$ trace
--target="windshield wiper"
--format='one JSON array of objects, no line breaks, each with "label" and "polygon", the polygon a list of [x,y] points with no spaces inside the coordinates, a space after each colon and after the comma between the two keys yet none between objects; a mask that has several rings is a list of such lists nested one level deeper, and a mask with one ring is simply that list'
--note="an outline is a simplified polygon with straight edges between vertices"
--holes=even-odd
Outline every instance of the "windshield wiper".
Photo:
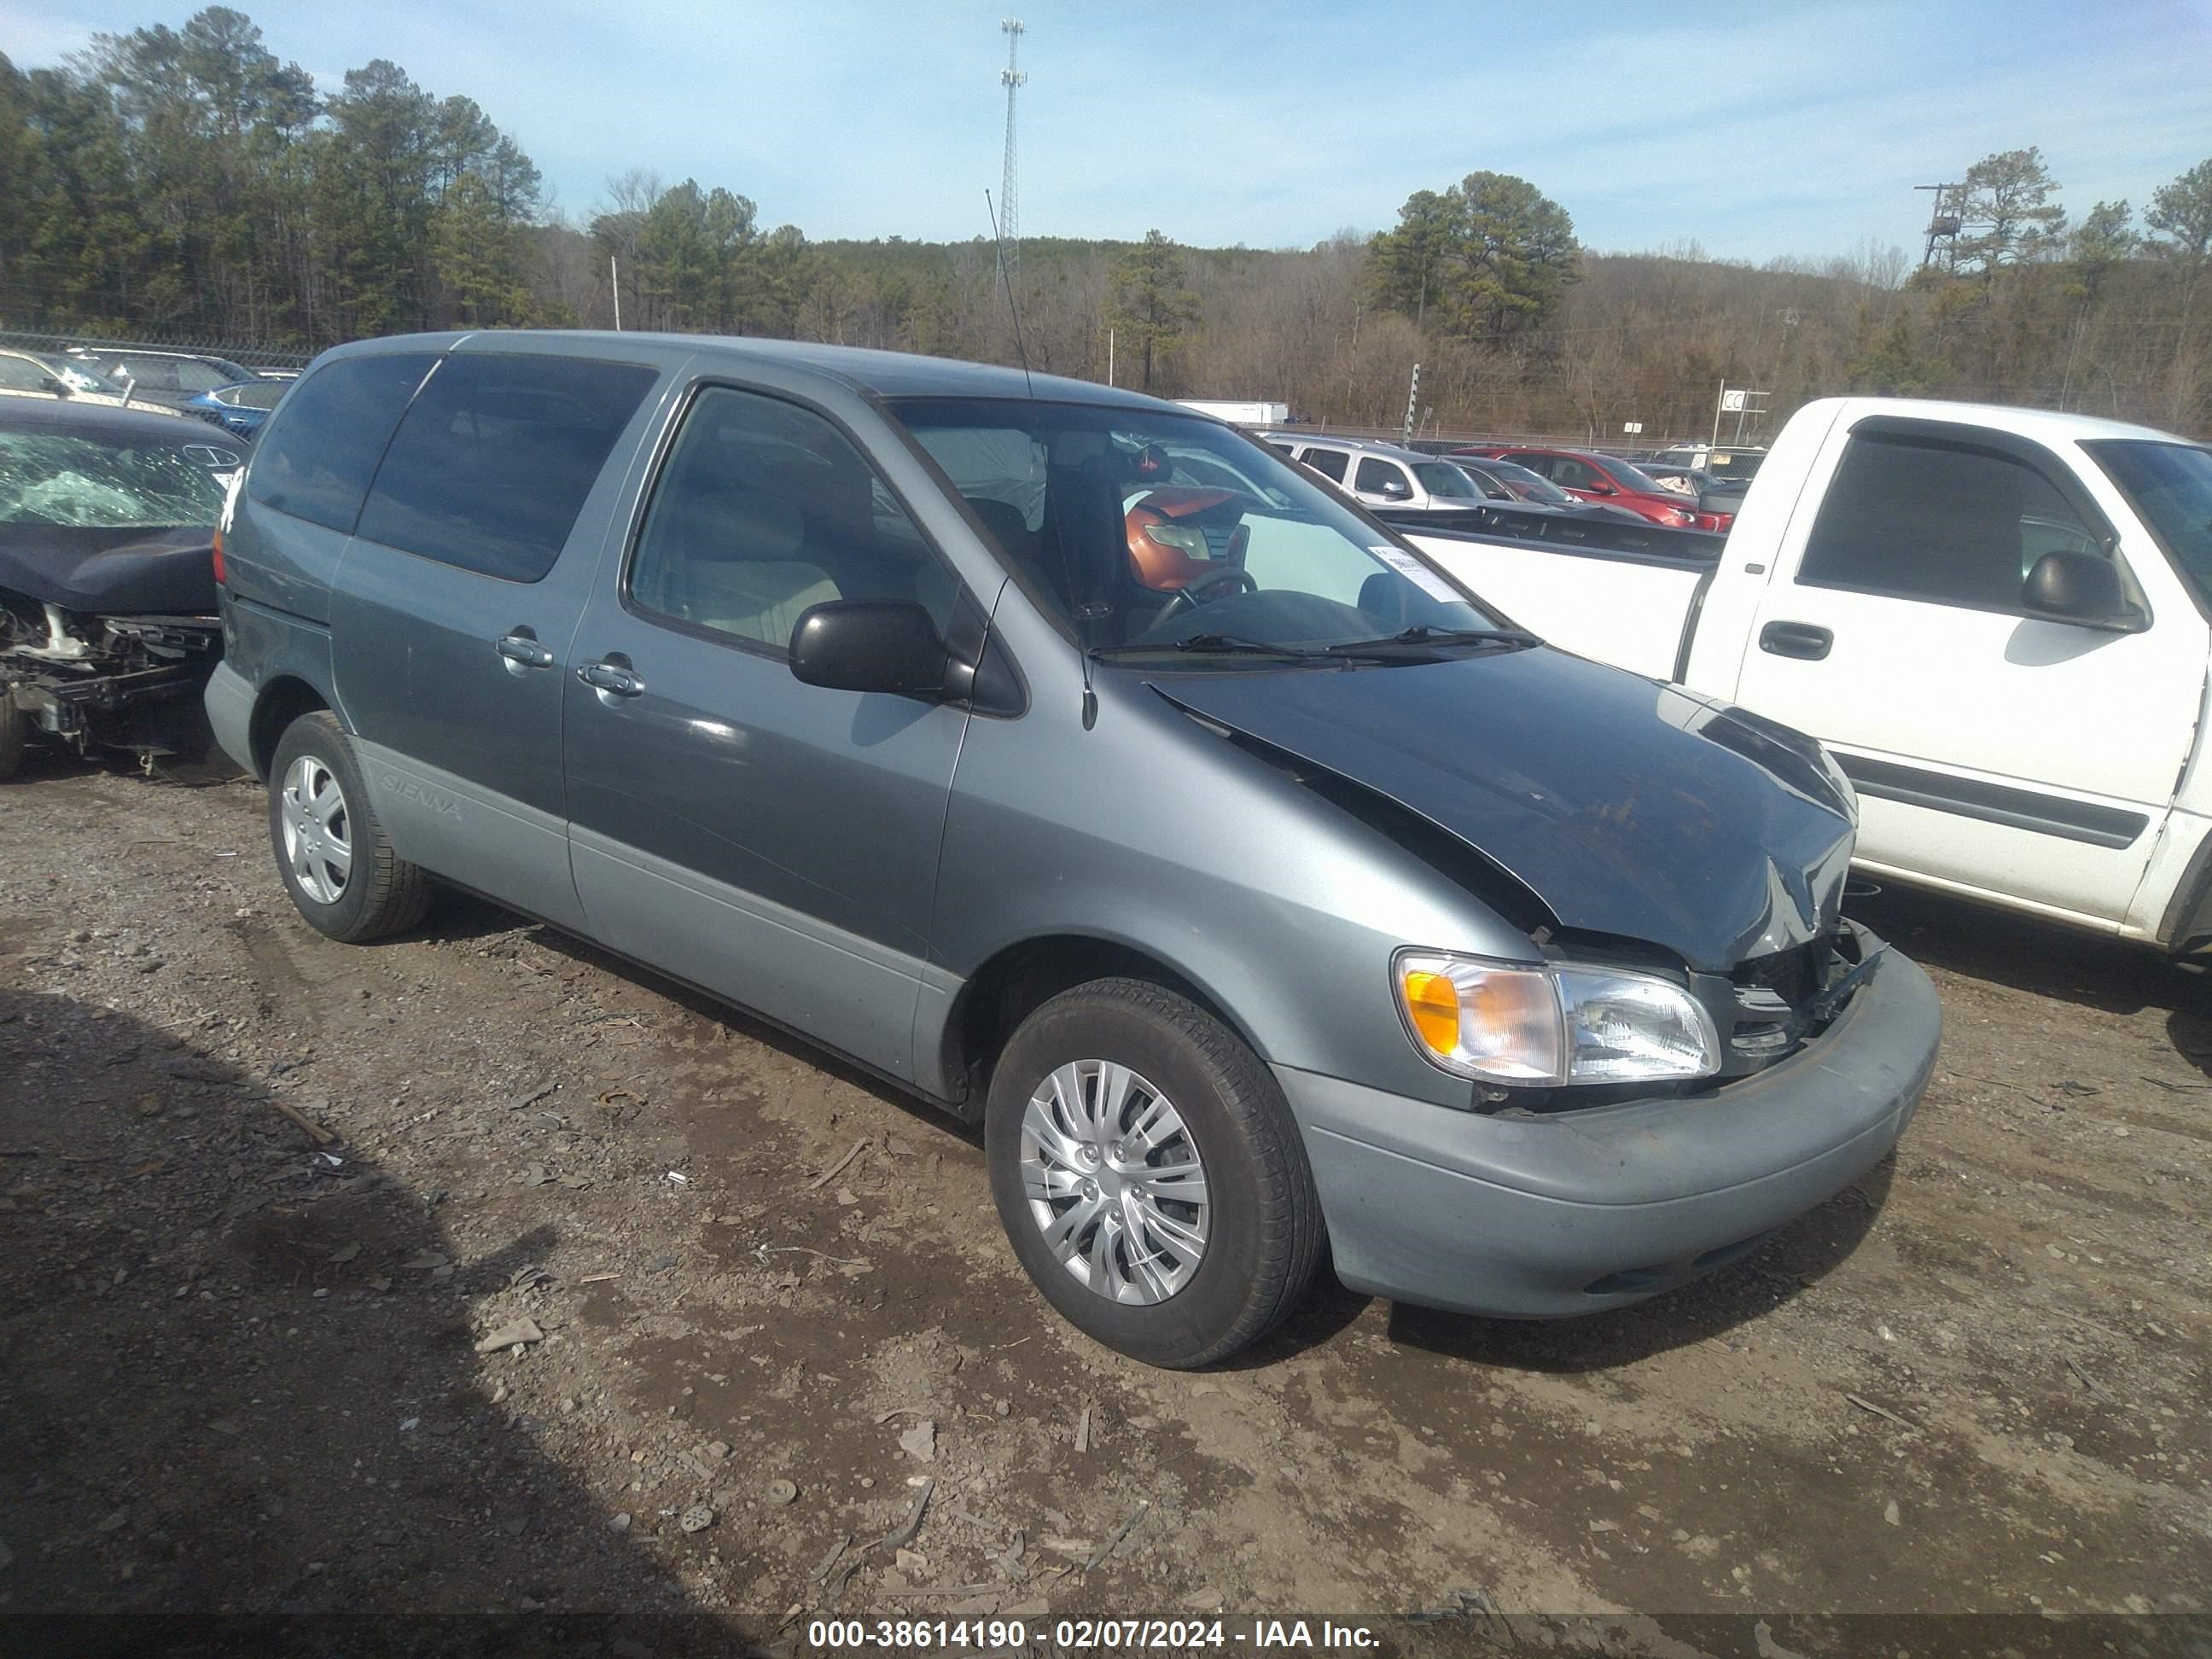
[{"label": "windshield wiper", "polygon": [[1417,624],[1391,636],[1333,644],[1323,648],[1331,653],[1351,654],[1389,653],[1396,647],[1428,647],[1468,644],[1496,644],[1530,647],[1542,643],[1538,636],[1520,629],[1437,629]]},{"label": "windshield wiper", "polygon": [[1133,642],[1117,646],[1092,647],[1089,654],[1095,659],[1127,654],[1158,653],[1170,652],[1215,654],[1261,654],[1297,660],[1309,659],[1316,653],[1307,650],[1222,633],[1205,632],[1175,640],[1152,643]]}]

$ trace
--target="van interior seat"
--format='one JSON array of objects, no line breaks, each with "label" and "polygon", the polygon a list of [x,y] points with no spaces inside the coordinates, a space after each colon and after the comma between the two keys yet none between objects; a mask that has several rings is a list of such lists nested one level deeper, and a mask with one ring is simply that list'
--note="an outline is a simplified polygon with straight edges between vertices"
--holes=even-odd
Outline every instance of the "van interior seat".
[{"label": "van interior seat", "polygon": [[655,563],[661,592],[640,595],[647,602],[694,623],[778,647],[788,643],[800,614],[813,605],[844,597],[825,568],[802,556],[805,525],[790,504],[764,492],[738,485],[707,485],[677,492],[667,524],[653,527],[653,541],[667,550]]},{"label": "van interior seat", "polygon": [[879,517],[874,476],[854,453],[841,449],[784,454],[762,469],[761,489],[796,514],[804,529],[798,557],[823,569],[845,599],[919,604],[939,619],[949,617],[958,581],[894,506],[885,505],[889,522]]}]

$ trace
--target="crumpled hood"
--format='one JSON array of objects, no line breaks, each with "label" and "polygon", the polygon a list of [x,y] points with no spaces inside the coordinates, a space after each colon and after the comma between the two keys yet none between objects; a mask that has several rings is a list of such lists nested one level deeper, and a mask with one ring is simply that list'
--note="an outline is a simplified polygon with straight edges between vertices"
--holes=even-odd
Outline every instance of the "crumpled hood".
[{"label": "crumpled hood", "polygon": [[1746,711],[1553,649],[1538,647],[1408,666],[1158,676],[1153,689],[1181,707],[1384,795],[1472,846],[1532,890],[1564,927],[1639,939],[1674,951],[1693,969],[1723,973],[1744,959],[1811,940],[1838,918],[1856,834],[1851,809],[1812,739]]},{"label": "crumpled hood", "polygon": [[28,525],[0,526],[0,586],[68,610],[98,614],[213,615],[217,610],[216,587],[213,575],[212,526],[165,528]]}]

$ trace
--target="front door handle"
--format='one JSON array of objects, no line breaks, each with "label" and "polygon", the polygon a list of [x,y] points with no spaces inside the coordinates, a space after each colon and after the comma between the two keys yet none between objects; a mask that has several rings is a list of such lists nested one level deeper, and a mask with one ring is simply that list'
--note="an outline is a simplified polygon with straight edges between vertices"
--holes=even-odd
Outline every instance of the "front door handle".
[{"label": "front door handle", "polygon": [[498,653],[508,662],[526,668],[544,669],[552,666],[555,659],[552,651],[526,631],[520,629],[500,637],[495,643]]},{"label": "front door handle", "polygon": [[625,665],[606,660],[593,660],[580,665],[576,670],[578,679],[604,694],[626,698],[641,696],[647,689],[644,680]]},{"label": "front door handle", "polygon": [[1759,642],[1761,649],[1772,654],[1808,660],[1822,660],[1829,655],[1834,640],[1831,629],[1796,622],[1778,621],[1768,623],[1760,632]]}]

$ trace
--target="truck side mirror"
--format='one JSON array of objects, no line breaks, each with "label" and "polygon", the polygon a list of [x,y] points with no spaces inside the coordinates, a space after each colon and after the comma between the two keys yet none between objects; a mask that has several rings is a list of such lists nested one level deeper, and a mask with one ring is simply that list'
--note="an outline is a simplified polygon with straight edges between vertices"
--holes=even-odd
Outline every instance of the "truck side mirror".
[{"label": "truck side mirror", "polygon": [[2145,624],[2143,617],[2126,599],[2118,566],[2110,559],[2079,551],[2060,550],[2043,554],[2036,562],[2023,584],[2022,605],[2027,612],[2040,618],[2119,631],[2139,631]]},{"label": "truck side mirror", "polygon": [[951,654],[932,618],[921,605],[902,602],[835,601],[814,605],[799,617],[790,647],[790,665],[794,677],[805,684],[862,693],[881,693],[939,701],[945,695]]}]

